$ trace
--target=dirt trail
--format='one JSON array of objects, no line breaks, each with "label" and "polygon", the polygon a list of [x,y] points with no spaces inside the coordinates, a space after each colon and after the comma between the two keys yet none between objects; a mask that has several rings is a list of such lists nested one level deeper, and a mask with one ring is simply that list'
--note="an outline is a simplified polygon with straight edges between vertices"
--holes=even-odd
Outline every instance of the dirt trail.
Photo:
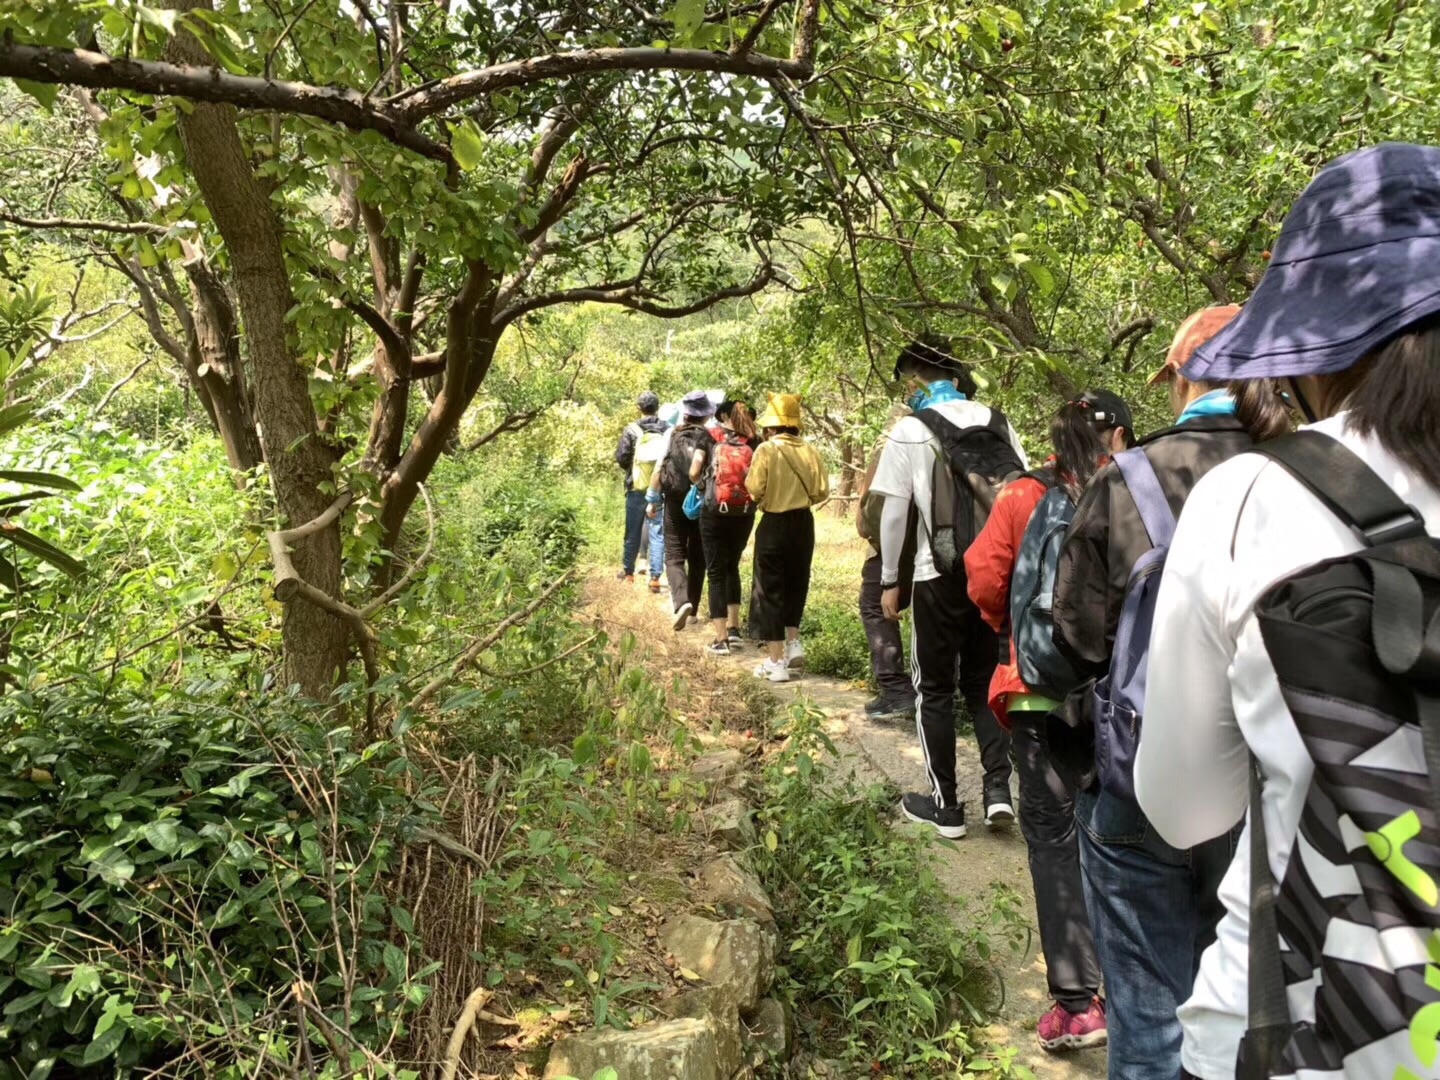
[{"label": "dirt trail", "polygon": [[[952,846],[935,846],[937,876],[958,896],[979,898],[989,893],[992,883],[1002,883],[1021,898],[1024,918],[1031,929],[1030,946],[1023,956],[997,945],[995,957],[1005,984],[1005,1000],[990,1031],[999,1044],[1016,1048],[1018,1061],[1044,1080],[1097,1080],[1106,1076],[1106,1054],[1102,1048],[1051,1056],[1040,1049],[1035,1038],[1035,1024],[1050,1004],[1039,946],[1025,844],[1017,826],[992,830],[974,813],[981,804],[982,770],[973,737],[961,737],[957,747],[957,778],[972,819],[968,836]],[[869,695],[863,688],[822,676],[808,675],[772,688],[782,698],[801,696],[826,714],[829,733],[863,779],[886,779],[904,790],[927,790],[915,728],[867,721],[862,708]],[[665,624],[663,652],[689,647],[703,664],[727,664],[748,674],[759,658],[756,648],[746,645],[725,661],[702,655],[709,636],[707,629],[670,632],[668,598],[605,583],[605,597],[615,596],[606,617],[633,610],[647,629]]]}]

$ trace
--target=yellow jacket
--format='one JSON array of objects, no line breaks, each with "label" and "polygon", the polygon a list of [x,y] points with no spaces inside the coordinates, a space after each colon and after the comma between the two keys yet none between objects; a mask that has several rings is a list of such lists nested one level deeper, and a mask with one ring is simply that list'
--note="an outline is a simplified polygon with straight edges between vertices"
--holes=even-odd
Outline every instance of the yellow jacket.
[{"label": "yellow jacket", "polygon": [[763,443],[755,450],[746,482],[747,487],[760,510],[775,513],[811,507],[829,497],[829,478],[819,453],[811,446],[796,436],[780,434]]}]

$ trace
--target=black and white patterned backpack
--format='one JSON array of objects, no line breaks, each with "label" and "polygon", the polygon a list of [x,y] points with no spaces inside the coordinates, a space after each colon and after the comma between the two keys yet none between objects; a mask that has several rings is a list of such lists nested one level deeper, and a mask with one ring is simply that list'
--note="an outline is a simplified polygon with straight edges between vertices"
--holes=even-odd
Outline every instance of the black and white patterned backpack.
[{"label": "black and white patterned backpack", "polygon": [[1277,889],[1268,862],[1258,771],[1251,783],[1250,1023],[1236,1064],[1239,1079],[1272,1078],[1400,1080],[1440,1077],[1440,677],[1440,546],[1427,535],[1420,513],[1402,501],[1361,459],[1330,437],[1307,430],[1258,448],[1308,488],[1367,545],[1361,551],[1300,570],[1269,588],[1256,604],[1257,618],[1286,703],[1315,768],[1286,872]]}]

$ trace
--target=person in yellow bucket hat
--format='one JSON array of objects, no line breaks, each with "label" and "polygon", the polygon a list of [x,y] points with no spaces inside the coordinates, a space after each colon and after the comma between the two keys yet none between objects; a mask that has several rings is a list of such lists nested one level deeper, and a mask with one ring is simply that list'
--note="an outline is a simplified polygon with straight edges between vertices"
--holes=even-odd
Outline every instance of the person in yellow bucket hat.
[{"label": "person in yellow bucket hat", "polygon": [[815,538],[812,507],[829,498],[829,477],[819,453],[802,438],[801,398],[793,393],[767,394],[768,406],[755,423],[768,436],[754,454],[746,484],[762,516],[755,533],[751,622],[757,634],[766,644],[768,652],[753,674],[773,682],[788,682],[791,670],[803,667],[804,651],[799,639],[799,628],[808,593]]}]

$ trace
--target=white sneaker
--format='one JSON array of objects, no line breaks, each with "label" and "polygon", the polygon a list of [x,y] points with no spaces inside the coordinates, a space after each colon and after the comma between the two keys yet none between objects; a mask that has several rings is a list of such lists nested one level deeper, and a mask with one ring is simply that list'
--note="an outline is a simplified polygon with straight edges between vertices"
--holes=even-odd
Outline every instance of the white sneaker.
[{"label": "white sneaker", "polygon": [[805,651],[801,642],[796,638],[795,640],[787,640],[785,648],[785,662],[788,668],[800,670],[805,667]]},{"label": "white sneaker", "polygon": [[785,661],[774,661],[767,658],[754,669],[753,674],[756,678],[765,679],[774,683],[781,683],[790,681],[790,674]]},{"label": "white sneaker", "polygon": [[686,626],[694,609],[692,604],[686,602],[681,605],[679,609],[675,612],[673,626],[676,631],[683,630]]}]

